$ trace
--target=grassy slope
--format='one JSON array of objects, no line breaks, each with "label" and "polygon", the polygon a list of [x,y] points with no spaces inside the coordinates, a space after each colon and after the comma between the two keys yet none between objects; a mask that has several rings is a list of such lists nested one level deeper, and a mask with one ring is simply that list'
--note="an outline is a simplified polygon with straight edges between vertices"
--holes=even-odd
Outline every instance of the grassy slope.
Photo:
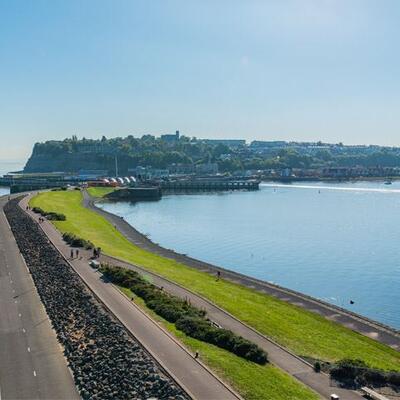
[{"label": "grassy slope", "polygon": [[87,189],[89,193],[92,197],[100,198],[114,191],[115,189],[111,187],[91,187]]},{"label": "grassy slope", "polygon": [[109,223],[95,212],[85,209],[81,204],[81,193],[76,192],[50,192],[41,194],[32,200],[31,205],[39,206],[48,211],[56,211],[64,213],[67,217],[67,221],[54,223],[62,232],[69,231],[90,240],[102,248],[104,252],[137,264],[190,288],[211,300],[266,335],[300,355],[332,361],[347,357],[364,359],[371,366],[387,369],[400,370],[400,353],[390,348],[312,313],[269,296],[223,280],[216,282],[215,278],[168,259],[147,252],[130,243]]},{"label": "grassy slope", "polygon": [[145,310],[148,314],[182,342],[191,352],[199,351],[201,359],[230,384],[247,400],[268,399],[280,400],[295,399],[313,400],[320,398],[311,392],[279,369],[269,364],[261,366],[238,357],[229,352],[214,346],[189,337],[175,328],[174,324],[170,323],[156,314],[144,304],[144,301],[136,296],[128,288],[119,288],[130,298],[134,298],[135,303]]}]

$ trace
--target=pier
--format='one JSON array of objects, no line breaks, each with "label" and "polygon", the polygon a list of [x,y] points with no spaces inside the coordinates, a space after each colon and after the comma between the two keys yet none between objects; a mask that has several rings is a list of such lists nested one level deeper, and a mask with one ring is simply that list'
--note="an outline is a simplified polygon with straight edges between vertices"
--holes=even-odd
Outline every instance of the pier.
[{"label": "pier", "polygon": [[179,190],[202,191],[218,191],[241,190],[258,190],[260,181],[256,180],[229,180],[196,179],[192,180],[181,180],[165,181],[161,183],[161,188],[164,190]]}]

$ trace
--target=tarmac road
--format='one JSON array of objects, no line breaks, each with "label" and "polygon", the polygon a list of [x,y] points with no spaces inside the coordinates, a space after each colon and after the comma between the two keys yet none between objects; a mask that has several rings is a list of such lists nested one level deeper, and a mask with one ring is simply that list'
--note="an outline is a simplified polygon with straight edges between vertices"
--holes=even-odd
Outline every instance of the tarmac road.
[{"label": "tarmac road", "polygon": [[[62,236],[50,222],[46,221],[40,225],[50,240],[83,280],[96,296],[139,342],[177,382],[192,398],[200,400],[237,400],[241,398],[190,353],[166,331],[149,317],[137,306],[111,284],[103,281],[100,274],[89,266],[91,252],[80,249],[80,258],[70,259],[70,247],[62,240]],[[20,201],[22,209],[26,209],[29,196]],[[32,212],[26,211],[37,222],[38,216]]]},{"label": "tarmac road", "polygon": [[0,400],[39,399],[79,399],[72,376],[57,339],[26,266],[15,241],[3,211],[7,198],[3,196],[0,200],[0,396]]}]

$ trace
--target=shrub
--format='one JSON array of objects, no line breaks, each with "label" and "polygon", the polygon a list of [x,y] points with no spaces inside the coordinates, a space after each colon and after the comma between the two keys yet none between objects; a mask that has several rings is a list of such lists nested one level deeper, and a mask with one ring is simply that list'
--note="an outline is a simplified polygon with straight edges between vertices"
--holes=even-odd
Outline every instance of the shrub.
[{"label": "shrub", "polygon": [[67,232],[63,234],[63,240],[67,243],[73,247],[80,247],[84,248],[88,250],[93,248],[95,247],[93,243],[89,241],[82,238],[80,238],[75,235]]},{"label": "shrub", "polygon": [[318,373],[321,371],[321,366],[320,361],[319,363],[318,361],[314,363],[314,371]]},{"label": "shrub", "polygon": [[175,324],[177,328],[186,334],[199,340],[207,342],[229,351],[243,358],[264,365],[267,361],[267,354],[255,344],[247,340],[240,336],[235,335],[232,331],[215,327],[209,321],[199,317],[183,316]]},{"label": "shrub", "polygon": [[129,288],[133,292],[144,300],[147,306],[166,320],[175,324],[176,328],[180,330],[189,336],[202,341],[213,344],[219,347],[227,350],[241,357],[259,364],[265,364],[267,361],[267,354],[255,344],[239,336],[228,330],[218,328],[205,318],[206,314],[204,310],[201,310],[193,306],[187,301],[172,295],[166,293],[152,284],[144,280],[137,272],[124,268],[111,266],[107,264],[103,264],[99,270],[110,280],[121,286]]},{"label": "shrub", "polygon": [[66,216],[64,214],[53,212],[48,212],[39,207],[34,207],[33,206],[32,211],[45,217],[49,220],[64,221],[66,220]]},{"label": "shrub", "polygon": [[396,372],[380,370],[381,369],[371,369],[364,361],[360,360],[345,359],[336,363],[334,367],[329,371],[332,377],[339,380],[353,380],[357,385],[374,384],[385,385],[387,384],[400,385],[400,373]]}]

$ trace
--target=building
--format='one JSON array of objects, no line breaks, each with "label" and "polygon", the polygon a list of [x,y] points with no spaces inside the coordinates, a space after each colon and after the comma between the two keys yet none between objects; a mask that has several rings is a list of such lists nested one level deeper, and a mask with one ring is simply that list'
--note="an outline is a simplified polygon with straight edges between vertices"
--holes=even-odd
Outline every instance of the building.
[{"label": "building", "polygon": [[175,133],[176,134],[169,134],[161,135],[161,140],[162,140],[167,143],[173,144],[179,141],[180,135],[179,130],[178,129]]},{"label": "building", "polygon": [[218,173],[218,164],[216,163],[210,163],[210,162],[206,164],[200,164],[196,165],[196,173],[198,174],[202,174],[213,175]]},{"label": "building", "polygon": [[106,177],[108,174],[108,170],[79,170],[78,175],[78,179],[81,180],[95,180],[97,179]]},{"label": "building", "polygon": [[280,148],[285,147],[289,144],[287,142],[283,141],[252,141],[250,145],[250,148],[253,149],[272,148]]},{"label": "building", "polygon": [[167,169],[155,169],[149,166],[148,167],[138,166],[136,168],[130,169],[128,171],[133,174],[134,177],[138,179],[143,181],[144,180],[159,179],[168,178],[169,176],[169,170]]}]

